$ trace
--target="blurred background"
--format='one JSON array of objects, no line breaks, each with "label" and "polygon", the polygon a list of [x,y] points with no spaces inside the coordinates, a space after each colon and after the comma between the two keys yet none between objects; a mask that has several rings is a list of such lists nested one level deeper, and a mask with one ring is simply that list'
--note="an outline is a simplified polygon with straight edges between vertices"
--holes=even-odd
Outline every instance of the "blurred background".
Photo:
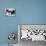
[{"label": "blurred background", "polygon": [[[46,24],[46,0],[0,0],[0,44],[7,44],[8,43],[8,39],[7,38],[9,33],[12,32],[16,32],[17,36],[18,35],[17,31],[18,32],[17,28],[17,24]],[[7,16],[5,16],[4,9],[7,8],[16,8],[16,16],[12,17],[11,15],[11,17]],[[16,41],[14,42],[18,43],[18,39],[17,41],[18,37],[17,37]],[[44,44],[44,43],[43,42],[43,44]],[[35,44],[35,46],[36,46],[36,45]]]}]

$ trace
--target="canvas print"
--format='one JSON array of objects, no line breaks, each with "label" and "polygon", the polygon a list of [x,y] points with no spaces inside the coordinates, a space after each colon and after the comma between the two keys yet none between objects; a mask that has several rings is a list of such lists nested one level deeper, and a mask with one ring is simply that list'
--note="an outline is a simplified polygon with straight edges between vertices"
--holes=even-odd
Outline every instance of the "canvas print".
[{"label": "canvas print", "polygon": [[5,8],[5,15],[8,16],[16,16],[16,9],[14,8]]}]

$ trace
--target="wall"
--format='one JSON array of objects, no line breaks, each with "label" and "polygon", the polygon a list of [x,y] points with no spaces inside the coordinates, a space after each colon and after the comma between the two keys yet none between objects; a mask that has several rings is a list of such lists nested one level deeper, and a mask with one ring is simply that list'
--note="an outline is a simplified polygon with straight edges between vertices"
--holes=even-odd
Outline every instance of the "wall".
[{"label": "wall", "polygon": [[16,9],[17,13],[16,11],[18,18],[19,16],[19,23],[24,24],[46,24],[46,0],[16,0]]},{"label": "wall", "polygon": [[[6,45],[9,41],[8,40],[8,34],[11,32],[16,32],[17,35],[17,28],[16,30],[17,26],[16,27],[17,24],[17,15],[14,17],[9,17],[4,15],[4,9],[7,8],[11,8],[9,7],[16,8],[15,4],[16,4],[14,0],[0,0],[0,44],[5,44],[6,42]],[[15,42],[17,43],[17,38]]]},{"label": "wall", "polygon": [[[46,24],[46,0],[0,0],[0,44],[3,43],[8,43],[8,41],[7,37],[10,31],[11,32],[17,32],[17,24]],[[14,17],[10,17],[4,16],[4,8],[5,8],[9,7],[7,8],[12,7],[16,8],[16,16]],[[17,43],[17,40],[16,41]]]}]

